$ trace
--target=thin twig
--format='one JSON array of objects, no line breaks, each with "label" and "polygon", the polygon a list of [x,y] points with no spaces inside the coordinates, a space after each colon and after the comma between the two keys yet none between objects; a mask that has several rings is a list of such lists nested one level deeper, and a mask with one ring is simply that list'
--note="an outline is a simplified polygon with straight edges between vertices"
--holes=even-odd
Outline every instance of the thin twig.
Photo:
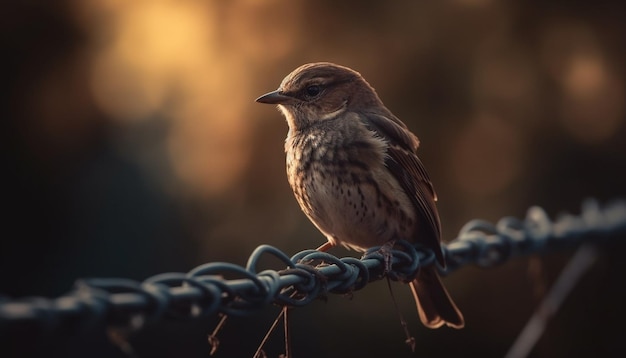
[{"label": "thin twig", "polygon": [[256,358],[260,357],[260,355],[264,346],[272,332],[276,329],[277,326],[280,321],[286,314],[287,307],[286,306],[281,309],[281,311],[274,321],[272,325],[268,331],[267,332],[259,346],[255,352],[255,353],[252,358]]},{"label": "thin twig", "polygon": [[415,352],[416,345],[415,338],[411,336],[409,331],[408,326],[399,308],[394,294],[392,288],[390,279],[387,276],[387,283],[394,307],[399,318],[406,337],[405,343],[411,348],[412,352]]},{"label": "thin twig", "polygon": [[575,286],[585,272],[589,270],[597,258],[597,249],[591,245],[584,245],[579,248],[563,270],[561,274],[551,289],[540,304],[508,352],[505,358],[523,358],[528,356],[532,349],[543,333],[549,321],[558,310],[563,301]]},{"label": "thin twig", "polygon": [[285,349],[285,358],[291,358],[290,334],[289,331],[289,320],[288,316],[289,312],[289,308],[286,306],[282,308],[284,313],[283,316],[284,327]]},{"label": "thin twig", "polygon": [[108,337],[112,343],[118,347],[126,356],[128,358],[136,358],[137,356],[132,346],[128,340],[128,333],[125,333],[121,330],[113,328],[109,328],[107,332]]},{"label": "thin twig", "polygon": [[208,342],[211,346],[212,347],[210,353],[211,356],[215,354],[219,346],[220,342],[218,338],[217,339],[217,335],[219,331],[225,323],[228,317],[226,314],[221,315],[221,316],[220,320],[215,328],[211,334],[208,338]]}]

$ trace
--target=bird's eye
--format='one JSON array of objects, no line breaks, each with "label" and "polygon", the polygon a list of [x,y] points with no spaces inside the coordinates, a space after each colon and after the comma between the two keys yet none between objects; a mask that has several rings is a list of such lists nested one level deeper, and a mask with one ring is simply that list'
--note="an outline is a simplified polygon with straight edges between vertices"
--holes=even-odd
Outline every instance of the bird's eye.
[{"label": "bird's eye", "polygon": [[310,97],[314,97],[318,95],[321,91],[321,87],[318,85],[311,85],[306,88],[306,94]]}]

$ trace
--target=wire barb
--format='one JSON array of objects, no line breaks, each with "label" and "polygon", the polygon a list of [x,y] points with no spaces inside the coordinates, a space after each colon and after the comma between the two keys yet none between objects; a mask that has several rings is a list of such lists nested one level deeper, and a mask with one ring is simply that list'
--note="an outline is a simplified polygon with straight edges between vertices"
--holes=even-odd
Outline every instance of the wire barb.
[{"label": "wire barb", "polygon": [[[142,282],[113,278],[80,280],[73,291],[57,299],[29,298],[12,300],[0,294],[0,336],[11,332],[13,326],[22,323],[34,324],[49,334],[98,327],[104,325],[136,331],[165,317],[179,319],[222,314],[233,316],[245,315],[274,303],[296,307],[306,305],[329,292],[343,294],[359,290],[372,281],[381,279],[386,266],[384,257],[376,253],[380,247],[370,249],[361,260],[352,257],[338,258],[330,254],[313,250],[305,250],[290,258],[279,249],[263,244],[252,253],[246,267],[224,262],[208,263],[197,267],[187,273],[166,273],[154,276]],[[616,201],[602,208],[595,200],[583,202],[581,215],[562,215],[553,222],[542,208],[532,206],[523,220],[510,217],[503,218],[494,225],[481,220],[472,220],[461,229],[459,236],[444,248],[447,265],[442,274],[450,273],[466,265],[473,264],[483,267],[493,267],[514,257],[577,247],[583,242],[600,243],[626,234],[626,200]],[[389,278],[400,280],[415,274],[419,268],[436,264],[433,252],[399,241],[400,249],[391,250]],[[282,261],[288,268],[282,271],[261,270],[257,267],[262,255],[270,255]],[[226,274],[238,277],[234,279],[223,279]],[[316,267],[311,264],[320,262],[327,263]]]}]

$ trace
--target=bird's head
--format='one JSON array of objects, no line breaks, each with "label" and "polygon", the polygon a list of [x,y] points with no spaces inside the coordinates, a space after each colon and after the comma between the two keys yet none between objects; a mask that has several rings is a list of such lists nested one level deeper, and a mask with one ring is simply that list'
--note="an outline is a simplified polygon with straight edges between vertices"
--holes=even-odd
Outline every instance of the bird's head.
[{"label": "bird's head", "polygon": [[277,105],[286,118],[290,128],[296,130],[312,123],[336,118],[347,111],[367,110],[378,107],[384,108],[374,89],[367,83],[359,73],[349,68],[326,62],[321,62],[302,65],[284,78],[278,89],[256,98],[257,102]]}]

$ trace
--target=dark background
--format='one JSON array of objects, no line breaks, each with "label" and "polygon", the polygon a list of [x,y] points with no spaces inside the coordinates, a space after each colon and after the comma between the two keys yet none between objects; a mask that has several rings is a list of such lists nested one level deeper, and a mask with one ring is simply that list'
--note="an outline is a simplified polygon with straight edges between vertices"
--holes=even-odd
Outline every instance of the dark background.
[{"label": "dark background", "polygon": [[[300,1],[77,1],[24,1],[5,4],[0,14],[0,116],[2,120],[2,242],[0,252],[0,293],[12,297],[36,296],[55,297],[69,291],[77,277],[122,277],[142,280],[159,272],[186,271],[203,262],[226,261],[243,265],[254,247],[267,242],[290,254],[320,245],[324,240],[298,208],[285,179],[283,144],[287,126],[274,108],[253,103],[257,96],[276,88],[284,76],[300,64],[325,60],[356,68],[375,87],[385,104],[421,138],[421,156],[437,188],[445,238],[451,240],[466,221],[477,217],[493,221],[508,215],[523,217],[529,205],[542,205],[552,217],[563,211],[578,212],[582,200],[593,196],[602,202],[625,195],[626,142],[626,10],[619,2],[527,1]],[[549,287],[571,255],[571,251],[530,259],[517,259],[494,269],[464,268],[444,280],[468,321],[465,330],[427,330],[420,324],[407,288],[394,284],[395,294],[422,356],[503,356],[538,303],[537,287]],[[410,356],[385,283],[376,282],[349,299],[334,295],[291,314],[294,357]],[[548,327],[531,356],[619,356],[625,337],[623,243],[606,247],[591,272],[585,275]],[[139,357],[206,357],[210,349],[205,338],[217,323],[212,319],[151,325],[129,339]],[[28,331],[13,341],[16,355],[124,357],[102,334],[75,339],[62,333],[50,339]],[[222,342],[217,357],[251,356],[278,310],[270,307],[249,317],[231,319],[220,335]],[[284,352],[279,333],[266,349],[270,358]],[[541,268],[538,275],[529,275],[529,262]],[[337,249],[336,255],[353,254]]]}]

